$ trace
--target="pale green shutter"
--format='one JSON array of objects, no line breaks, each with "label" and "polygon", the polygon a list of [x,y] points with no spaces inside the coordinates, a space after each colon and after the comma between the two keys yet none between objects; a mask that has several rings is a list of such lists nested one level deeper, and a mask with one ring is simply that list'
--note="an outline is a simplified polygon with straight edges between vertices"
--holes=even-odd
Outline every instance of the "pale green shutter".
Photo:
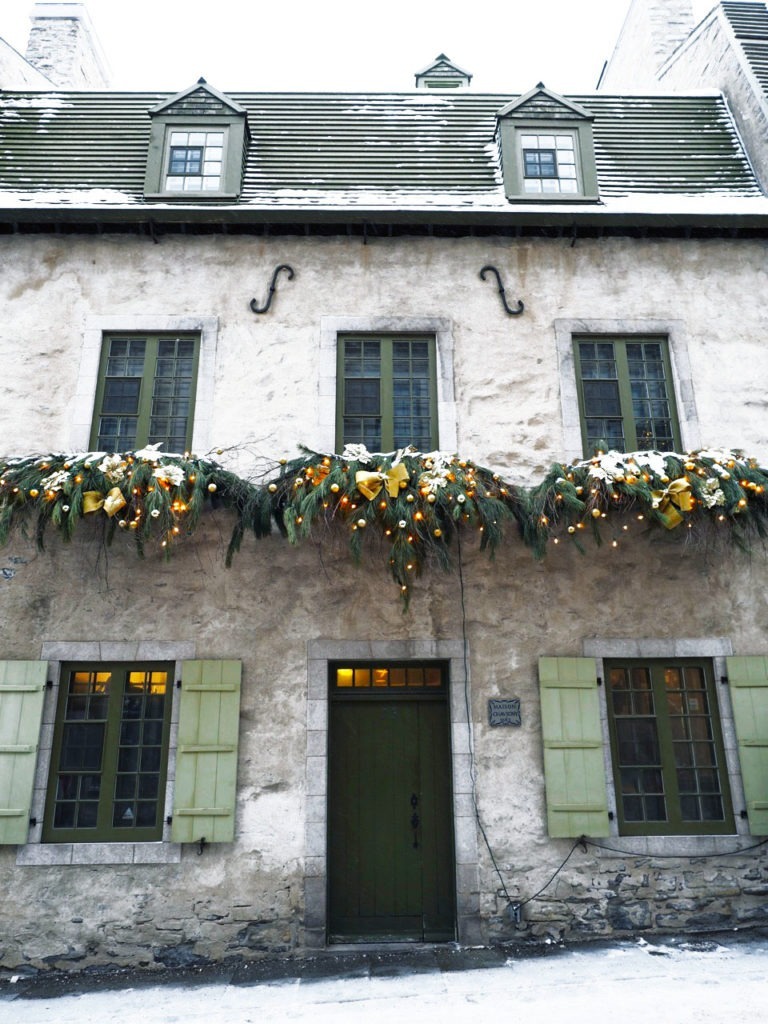
[{"label": "pale green shutter", "polygon": [[241,665],[239,661],[222,660],[218,661],[189,661],[183,663],[171,839],[175,842],[231,842],[234,837],[234,828],[239,720]]},{"label": "pale green shutter", "polygon": [[542,657],[539,661],[539,669],[547,810],[549,836],[554,837],[609,836],[609,826],[603,743],[594,659]]},{"label": "pale green shutter", "polygon": [[730,657],[726,659],[731,696],[750,831],[754,835],[768,835],[768,657],[762,656]]},{"label": "pale green shutter", "polygon": [[0,661],[0,844],[24,844],[27,840],[47,670],[47,661]]}]

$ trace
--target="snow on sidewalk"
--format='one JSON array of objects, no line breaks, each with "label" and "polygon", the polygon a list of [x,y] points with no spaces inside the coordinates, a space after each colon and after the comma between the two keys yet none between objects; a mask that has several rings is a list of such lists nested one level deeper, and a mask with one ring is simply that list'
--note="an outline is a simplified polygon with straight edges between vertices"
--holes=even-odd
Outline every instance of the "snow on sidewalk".
[{"label": "snow on sidewalk", "polygon": [[264,982],[255,985],[211,984],[170,984],[56,997],[8,999],[8,988],[0,1002],[2,1024],[193,1024],[204,1021],[231,1024],[292,1024],[296,1022],[354,1024],[486,1024],[492,1016],[523,1024],[594,1024],[602,1019],[615,1019],[623,1024],[763,1024],[768,1018],[768,941],[754,940],[733,945],[684,943],[677,946],[625,943],[609,948],[579,948],[544,957],[507,960],[505,966],[461,971],[417,971],[393,976],[373,974],[308,981],[297,979]]}]

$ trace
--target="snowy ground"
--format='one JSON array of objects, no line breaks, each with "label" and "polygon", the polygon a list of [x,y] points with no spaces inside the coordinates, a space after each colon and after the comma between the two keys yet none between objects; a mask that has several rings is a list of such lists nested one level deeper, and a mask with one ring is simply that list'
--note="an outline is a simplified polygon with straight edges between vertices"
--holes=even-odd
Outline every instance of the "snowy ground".
[{"label": "snowy ground", "polygon": [[768,938],[753,938],[746,941],[628,942],[605,948],[583,947],[531,958],[498,960],[498,966],[446,970],[413,959],[390,963],[379,971],[367,966],[340,965],[337,976],[315,980],[299,977],[255,981],[222,977],[211,983],[171,980],[155,986],[142,979],[134,986],[124,976],[119,988],[50,996],[45,985],[5,984],[0,988],[0,1020],[5,1024],[191,1024],[204,1021],[231,1024],[292,1024],[296,1022],[354,1024],[473,1024],[499,1018],[524,1024],[589,1024],[608,1019],[627,1024],[764,1024],[768,1019]]}]

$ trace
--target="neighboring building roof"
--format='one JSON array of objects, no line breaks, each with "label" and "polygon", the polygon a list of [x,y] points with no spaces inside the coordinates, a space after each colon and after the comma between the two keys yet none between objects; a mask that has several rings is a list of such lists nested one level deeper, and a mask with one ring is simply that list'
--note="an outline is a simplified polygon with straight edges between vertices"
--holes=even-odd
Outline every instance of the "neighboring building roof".
[{"label": "neighboring building roof", "polygon": [[764,92],[768,97],[768,6],[762,2],[731,2],[723,0],[721,7],[734,32],[735,36],[742,48],[748,63]]},{"label": "neighboring building roof", "polygon": [[[246,110],[252,136],[238,210],[331,211],[337,219],[348,210],[452,212],[466,219],[480,211],[532,213],[532,203],[510,204],[505,197],[497,136],[497,113],[517,98],[509,95],[405,93],[401,94],[231,94],[228,98]],[[171,98],[164,93],[17,92],[0,94],[0,209],[36,204],[69,206],[145,204],[143,190],[150,125],[149,111]],[[709,209],[707,202],[751,199],[750,210],[762,195],[721,95],[612,97],[600,94],[568,98],[594,115],[595,156],[600,192],[600,209],[629,209],[628,200],[642,198],[639,208],[647,211],[652,197],[662,197],[661,212]],[[166,209],[215,208],[216,201],[171,200]],[[578,217],[585,207],[569,206],[568,218]],[[768,200],[756,204],[761,213]],[[164,204],[146,204],[158,211]]]}]

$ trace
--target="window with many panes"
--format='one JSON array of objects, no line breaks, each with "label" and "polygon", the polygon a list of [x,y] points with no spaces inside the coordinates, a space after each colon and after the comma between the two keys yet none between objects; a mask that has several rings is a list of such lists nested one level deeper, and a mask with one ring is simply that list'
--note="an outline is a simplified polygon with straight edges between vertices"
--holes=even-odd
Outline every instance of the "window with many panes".
[{"label": "window with many panes", "polygon": [[732,833],[734,827],[712,669],[708,660],[646,660],[611,660],[605,662],[608,712],[620,833],[630,835]]},{"label": "window with many panes", "polygon": [[388,451],[412,445],[423,452],[437,448],[435,345],[433,337],[379,336],[340,336],[338,346],[337,443],[339,450],[347,443],[362,443],[371,451]]},{"label": "window with many panes", "polygon": [[104,337],[90,447],[95,450],[115,452],[135,449],[147,444],[161,442],[163,452],[183,452],[191,447],[195,391],[199,348],[199,335],[157,335],[133,334]]},{"label": "window with many panes", "polygon": [[557,193],[574,194],[579,191],[577,167],[575,135],[571,133],[563,133],[529,134],[521,133],[520,140],[523,163],[523,187],[525,193]]},{"label": "window with many panes", "polygon": [[43,842],[139,842],[161,840],[172,696],[173,666],[168,664],[64,665],[61,678],[43,830]]},{"label": "window with many panes", "polygon": [[680,448],[680,442],[667,342],[665,338],[632,336],[624,338],[598,337],[575,337],[574,342],[576,370],[584,449],[587,455],[591,455],[597,446],[603,444],[620,451],[649,450],[672,451]]},{"label": "window with many panes", "polygon": [[222,130],[207,131],[170,130],[168,161],[165,180],[165,190],[186,192],[201,191],[218,191],[221,186],[224,152],[225,134]]}]

